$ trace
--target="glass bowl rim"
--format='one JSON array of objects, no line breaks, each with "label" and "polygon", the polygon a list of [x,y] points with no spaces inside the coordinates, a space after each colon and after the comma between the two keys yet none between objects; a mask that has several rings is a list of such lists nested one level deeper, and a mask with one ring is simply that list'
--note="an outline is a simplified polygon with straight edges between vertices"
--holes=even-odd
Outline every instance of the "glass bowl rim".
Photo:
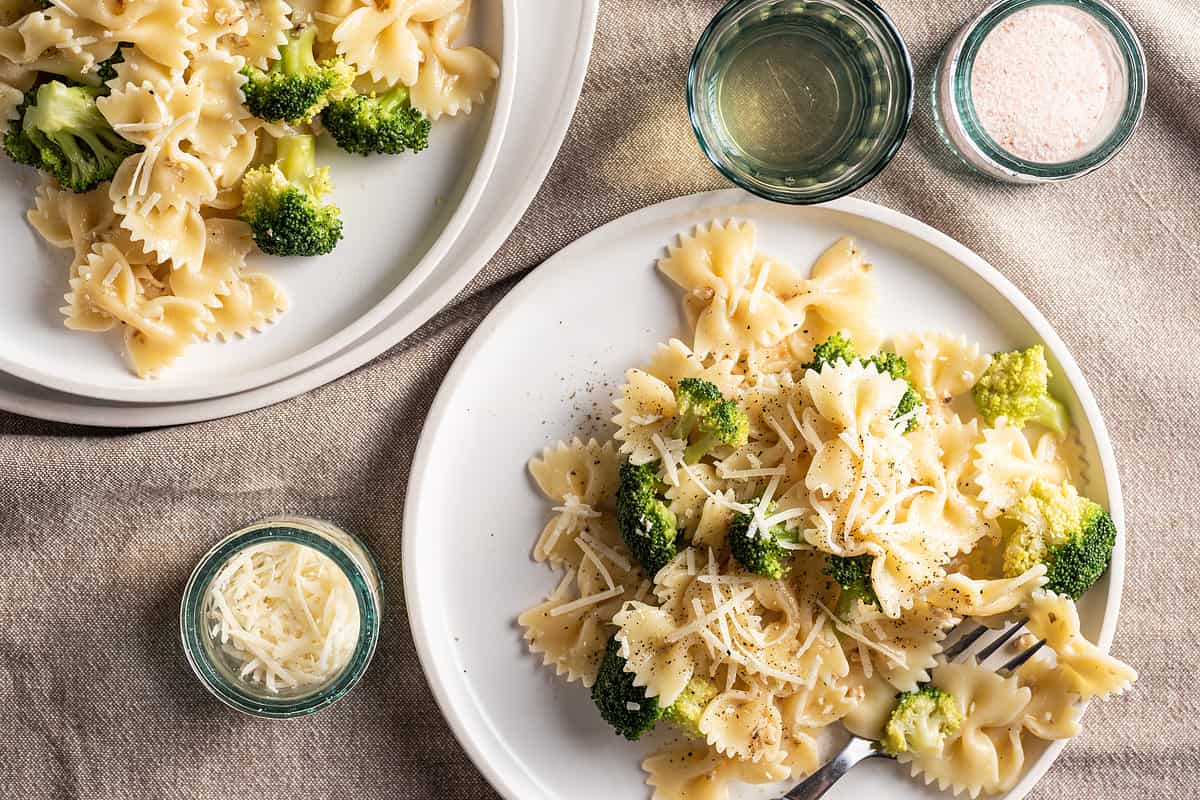
[{"label": "glass bowl rim", "polygon": [[[1121,13],[1105,0],[996,0],[964,26],[967,34],[952,45],[952,52],[947,52],[942,69],[949,70],[950,106],[967,138],[981,156],[1003,171],[1043,181],[1064,180],[1082,176],[1104,165],[1119,153],[1132,138],[1144,114],[1147,91],[1147,64],[1143,47],[1133,28]],[[1037,162],[1021,158],[1005,150],[985,131],[976,114],[970,86],[970,77],[975,58],[984,39],[1003,20],[1022,10],[1043,5],[1071,7],[1087,14],[1103,26],[1113,38],[1125,67],[1128,84],[1121,114],[1111,132],[1091,150],[1078,158],[1058,163]]]},{"label": "glass bowl rim", "polygon": [[[286,719],[307,716],[328,707],[346,696],[360,681],[374,655],[381,629],[384,596],[381,574],[373,555],[360,539],[348,531],[336,528],[359,546],[365,555],[367,564],[360,564],[339,544],[330,540],[321,530],[321,520],[292,517],[275,517],[254,522],[220,539],[200,559],[185,585],[180,605],[180,634],[185,656],[193,672],[207,690],[225,705],[257,718]],[[236,554],[252,546],[271,541],[288,541],[311,547],[331,559],[346,575],[355,593],[360,613],[360,629],[352,658],[336,677],[308,694],[276,699],[269,696],[251,694],[226,678],[209,657],[202,638],[208,626],[199,618],[209,586],[220,569]],[[365,575],[365,570],[373,571],[373,576]]]},{"label": "glass bowl rim", "polygon": [[695,96],[697,88],[699,62],[712,43],[721,27],[735,13],[752,6],[774,3],[780,0],[728,0],[702,32],[692,53],[687,76],[686,96],[689,119],[701,151],[719,172],[738,187],[769,200],[796,205],[808,205],[826,202],[849,194],[861,188],[875,178],[890,164],[905,140],[913,118],[916,86],[915,73],[910,52],[895,22],[875,0],[822,0],[829,4],[855,7],[869,16],[879,24],[884,36],[872,39],[878,44],[885,44],[897,58],[900,68],[899,73],[890,76],[894,87],[899,77],[904,83],[899,101],[892,105],[899,110],[896,130],[887,146],[880,150],[870,167],[843,184],[839,179],[822,185],[819,191],[809,193],[804,189],[788,189],[762,185],[747,179],[743,174],[729,166],[718,154],[719,148],[710,144],[704,134]]}]

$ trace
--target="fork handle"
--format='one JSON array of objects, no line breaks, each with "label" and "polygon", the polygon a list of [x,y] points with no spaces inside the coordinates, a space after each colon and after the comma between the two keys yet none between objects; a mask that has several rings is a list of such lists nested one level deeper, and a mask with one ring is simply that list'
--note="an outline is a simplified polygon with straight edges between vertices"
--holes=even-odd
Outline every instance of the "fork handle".
[{"label": "fork handle", "polygon": [[821,797],[854,766],[865,759],[883,755],[870,740],[853,735],[844,748],[831,760],[786,794],[781,800],[816,800]]}]

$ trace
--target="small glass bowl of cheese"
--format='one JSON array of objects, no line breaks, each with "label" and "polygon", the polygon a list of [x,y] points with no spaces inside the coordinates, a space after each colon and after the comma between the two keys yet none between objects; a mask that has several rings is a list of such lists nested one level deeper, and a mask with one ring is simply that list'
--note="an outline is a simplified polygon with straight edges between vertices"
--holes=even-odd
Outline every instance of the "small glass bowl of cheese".
[{"label": "small glass bowl of cheese", "polygon": [[353,535],[325,521],[300,517],[275,517],[256,522],[227,536],[211,548],[200,561],[184,589],[180,615],[181,638],[189,664],[204,686],[222,702],[249,715],[270,718],[292,718],[317,712],[344,697],[362,677],[374,653],[380,632],[383,592],[379,569],[365,545]]}]

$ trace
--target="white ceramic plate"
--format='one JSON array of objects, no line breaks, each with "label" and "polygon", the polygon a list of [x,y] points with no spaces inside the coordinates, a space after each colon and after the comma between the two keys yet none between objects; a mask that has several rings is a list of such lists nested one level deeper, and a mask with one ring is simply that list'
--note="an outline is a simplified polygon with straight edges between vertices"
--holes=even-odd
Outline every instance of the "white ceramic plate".
[{"label": "white ceramic plate", "polygon": [[342,209],[346,235],[333,254],[318,258],[279,259],[255,254],[248,265],[277,277],[291,299],[291,310],[263,333],[229,343],[196,345],[154,381],[139,380],[124,363],[119,330],[106,335],[84,334],[64,329],[60,312],[65,281],[64,254],[45,245],[24,220],[24,210],[32,205],[34,174],[3,159],[0,172],[0,232],[6,243],[7,290],[0,298],[0,369],[26,380],[81,396],[129,402],[174,402],[222,396],[258,387],[293,375],[326,359],[362,336],[408,298],[448,252],[475,209],[495,165],[509,116],[517,73],[517,1],[476,4],[465,40],[482,45],[501,64],[501,77],[475,112],[467,117],[443,118],[434,123],[430,149],[418,155],[364,158],[345,153],[323,137],[317,159],[330,166],[336,187],[331,197]]},{"label": "white ceramic plate", "polygon": [[316,366],[277,382],[241,393],[199,401],[133,405],[63,394],[0,372],[0,408],[29,416],[75,424],[116,427],[143,427],[191,423],[236,414],[283,401],[346,374],[399,342],[443,307],[478,272],[508,236],[532,200],[550,168],[568,128],[585,76],[598,10],[598,0],[563,3],[558,0],[522,0],[518,26],[523,55],[518,64],[513,108],[494,173],[474,214],[446,257],[427,279],[381,323],[345,349]]},{"label": "white ceramic plate", "polygon": [[[1119,531],[1124,529],[1115,461],[1096,403],[1068,351],[1040,313],[1004,278],[965,247],[904,215],[852,198],[821,207],[775,206],[736,190],[680,198],[634,213],[598,229],[551,258],[510,293],[479,328],[449,372],[426,422],[410,480],[404,530],[405,595],[413,632],[427,677],[452,727],[480,769],[508,798],[571,800],[648,797],[639,764],[647,749],[616,737],[596,713],[580,684],[566,685],[526,651],[514,617],[552,591],[557,576],[528,555],[550,512],[525,471],[526,460],[548,443],[580,433],[610,435],[611,399],[627,367],[645,362],[656,343],[682,333],[677,290],[659,276],[653,264],[676,235],[710,219],[733,217],[755,221],[763,250],[805,266],[840,235],[852,234],[871,259],[883,293],[885,330],[943,327],[966,333],[990,349],[1006,349],[1042,341],[1056,366],[1055,393],[1066,400],[1079,427],[1087,467],[1082,489],[1111,509]],[[827,796],[836,800],[878,795],[897,800],[946,797],[907,778],[895,763],[873,762],[857,768]],[[1123,537],[1109,572],[1079,606],[1084,632],[1108,648],[1116,623],[1123,573]],[[1060,743],[1031,751],[1029,769],[1007,800],[1023,797],[1063,748]],[[763,797],[771,790],[746,786],[737,797]]]}]

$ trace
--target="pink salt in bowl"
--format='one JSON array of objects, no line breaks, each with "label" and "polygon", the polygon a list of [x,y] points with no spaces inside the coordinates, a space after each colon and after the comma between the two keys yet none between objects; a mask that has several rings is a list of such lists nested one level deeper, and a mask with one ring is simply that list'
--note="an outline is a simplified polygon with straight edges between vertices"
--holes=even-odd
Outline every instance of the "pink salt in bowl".
[{"label": "pink salt in bowl", "polygon": [[1040,183],[1067,180],[1087,174],[1111,160],[1132,138],[1143,113],[1146,94],[1146,63],[1141,44],[1126,20],[1104,0],[997,0],[961,30],[943,52],[933,84],[933,110],[943,140],[969,167],[986,176],[1014,183]]}]

